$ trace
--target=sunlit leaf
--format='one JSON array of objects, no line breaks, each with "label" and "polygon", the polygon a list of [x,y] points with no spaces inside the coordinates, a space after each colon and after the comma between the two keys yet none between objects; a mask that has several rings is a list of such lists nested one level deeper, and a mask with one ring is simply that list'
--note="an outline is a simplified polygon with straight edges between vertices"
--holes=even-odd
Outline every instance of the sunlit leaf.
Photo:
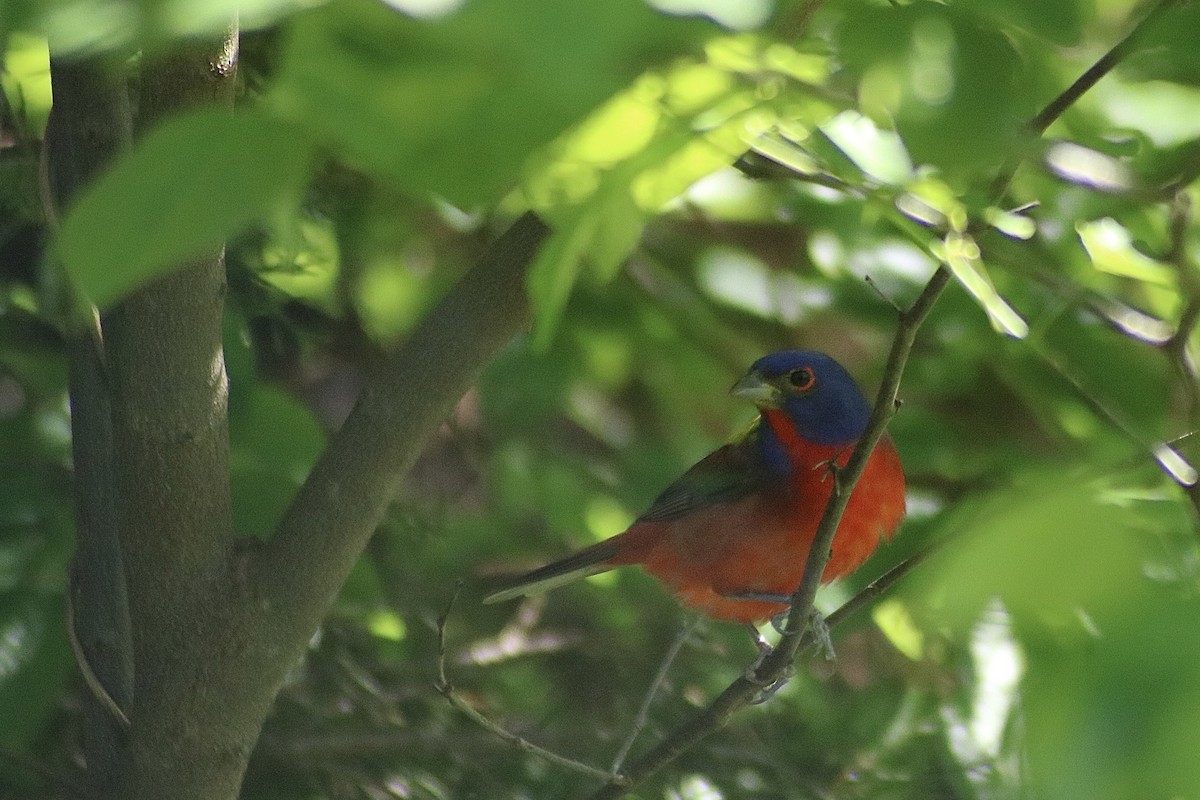
[{"label": "sunlit leaf", "polygon": [[[819,127],[813,130],[811,135],[805,142],[805,146],[810,148],[825,170],[853,185],[861,184],[866,178],[864,170],[846,150],[840,141],[842,137],[832,135],[823,128]],[[848,121],[841,126],[834,126],[835,133],[841,132],[844,127],[856,128],[858,115],[850,113]],[[853,145],[861,140],[847,136]]]},{"label": "sunlit leaf", "polygon": [[913,3],[889,5],[855,4],[839,25],[839,42],[845,59],[870,94],[864,98],[864,108],[879,125],[892,119],[914,163],[937,165],[954,184],[978,170],[999,165],[1019,140],[1020,126],[1031,111],[1030,97],[1022,91],[1024,66],[1012,41],[997,31],[993,23],[976,17],[960,5]]},{"label": "sunlit leaf", "polygon": [[307,125],[351,162],[370,169],[407,188],[440,195],[466,208],[494,200],[516,180],[525,159],[631,80],[645,67],[687,50],[713,29],[698,22],[653,12],[642,0],[592,1],[563,6],[530,0],[478,0],[435,20],[414,20],[370,0],[341,0],[296,21],[290,34],[272,99],[280,109]]},{"label": "sunlit leaf", "polygon": [[1176,283],[1176,274],[1169,266],[1150,258],[1134,248],[1131,235],[1120,223],[1110,217],[1094,221],[1082,221],[1076,224],[1076,229],[1096,268],[1108,273],[1160,285],[1173,287]]},{"label": "sunlit leaf", "polygon": [[1002,210],[994,207],[990,207],[985,210],[985,218],[989,224],[1008,236],[1016,239],[1029,240],[1036,232],[1036,223],[1028,217],[1021,214]]},{"label": "sunlit leaf", "polygon": [[[1194,3],[1003,0],[781,0],[757,28],[733,35],[636,0],[246,0],[242,22],[279,24],[243,37],[238,124],[280,132],[221,133],[223,120],[175,140],[164,166],[123,173],[121,186],[146,198],[96,212],[74,250],[112,297],[160,272],[127,273],[125,254],[167,265],[228,239],[229,471],[236,536],[269,537],[363,382],[397,346],[421,363],[456,369],[455,352],[405,338],[490,248],[503,221],[532,208],[554,231],[527,280],[535,316],[532,336],[498,328],[469,358],[491,362],[433,436],[393,497],[360,498],[388,512],[301,661],[292,664],[240,792],[248,800],[343,792],[422,798],[587,796],[596,782],[498,742],[426,687],[440,654],[462,697],[505,728],[604,769],[639,718],[639,706],[685,616],[669,590],[634,566],[523,603],[479,605],[491,582],[624,530],[667,484],[746,427],[758,412],[726,391],[755,358],[782,347],[827,350],[873,391],[904,309],[942,262],[956,274],[919,331],[900,388],[903,405],[888,427],[908,475],[908,518],[858,573],[821,590],[829,609],[938,536],[951,541],[835,632],[838,659],[802,661],[788,685],[633,790],[646,797],[1034,798],[1191,798],[1200,794],[1195,746],[1199,555],[1187,485],[1200,458],[1189,363],[1200,333],[1175,330],[1191,320],[1200,159]],[[233,0],[8,0],[5,61],[0,72],[0,722],[11,759],[0,758],[0,792],[27,798],[70,792],[25,765],[47,764],[74,783],[87,727],[61,621],[72,525],[71,411],[64,342],[45,312],[46,242],[36,170],[40,124],[50,97],[42,31],[53,33],[57,52],[88,45],[107,75],[136,84],[183,37],[223,28]],[[660,745],[742,674],[758,652],[741,626],[706,620],[683,645],[649,708],[635,754]],[[1025,124],[1151,12],[1162,19],[1035,141]],[[685,0],[727,22],[771,4]],[[435,626],[462,580],[442,643]],[[46,620],[40,640],[18,623]]]},{"label": "sunlit leaf", "polygon": [[555,231],[529,271],[528,282],[535,317],[534,342],[545,347],[560,317],[580,270],[588,267],[604,282],[614,277],[638,241],[646,216],[683,192],[692,182],[729,164],[742,149],[739,126],[731,121],[716,131],[700,132],[662,112],[659,80],[648,81],[613,100],[546,151],[545,161],[526,182],[524,194],[536,209],[550,220]]},{"label": "sunlit leaf", "polygon": [[1120,606],[1123,591],[1133,591],[1144,578],[1139,565],[1150,553],[1150,543],[1136,538],[1137,510],[1109,499],[1102,484],[1081,474],[1031,475],[1014,488],[995,492],[976,503],[962,507],[950,522],[956,543],[937,559],[937,566],[921,580],[958,624],[970,624],[991,597],[999,597],[1011,613],[1032,623],[1077,629],[1077,610],[1094,613]]},{"label": "sunlit leaf", "polygon": [[754,151],[788,168],[800,176],[810,176],[819,174],[820,170],[818,163],[812,156],[793,143],[777,135],[763,135],[752,141],[751,146]]},{"label": "sunlit leaf", "polygon": [[981,305],[996,329],[1018,338],[1024,338],[1029,332],[1028,324],[998,293],[992,283],[981,260],[978,247],[968,235],[951,234],[944,239],[940,246],[933,251],[951,270],[956,278]]},{"label": "sunlit leaf", "polygon": [[50,84],[49,53],[45,40],[28,34],[14,33],[0,50],[3,59],[0,71],[0,84],[11,105],[31,124],[34,131],[43,131],[52,101]]},{"label": "sunlit leaf", "polygon": [[141,284],[224,241],[294,199],[308,175],[312,146],[294,127],[259,112],[242,113],[202,110],[175,117],[150,133],[84,193],[65,218],[56,245],[69,273],[94,302],[105,307]]},{"label": "sunlit leaf", "polygon": [[893,133],[879,129],[867,118],[855,112],[849,111],[834,116],[815,133],[814,138],[818,141],[825,137],[837,147],[832,152],[842,153],[856,164],[859,169],[879,180],[890,183],[900,183],[911,175],[912,165],[902,142]]},{"label": "sunlit leaf", "polygon": [[883,633],[895,647],[911,659],[918,660],[924,656],[925,643],[922,631],[915,625],[911,616],[902,603],[896,600],[889,600],[879,604],[872,610],[872,617]]},{"label": "sunlit leaf", "polygon": [[527,281],[535,316],[535,344],[546,346],[562,313],[583,261],[593,252],[597,258],[596,265],[600,272],[611,275],[632,249],[640,235],[644,215],[628,192],[628,188],[618,182],[600,189],[590,200],[558,215],[556,230],[531,266]]},{"label": "sunlit leaf", "polygon": [[1182,598],[1171,586],[1143,583],[1136,586],[1127,582],[1105,585],[1120,601],[1086,613],[1091,634],[1063,637],[1029,630],[1024,638],[1031,657],[1029,673],[1023,690],[1024,722],[1029,731],[1029,758],[1033,782],[1050,795],[1117,800],[1132,797],[1188,797],[1200,792],[1200,770],[1188,745],[1194,720],[1200,713],[1200,692],[1196,688],[1193,668],[1200,656],[1200,639],[1194,622],[1200,609],[1194,594]]},{"label": "sunlit leaf", "polygon": [[1185,459],[1173,448],[1165,444],[1159,444],[1154,449],[1155,458],[1173,479],[1186,486],[1193,486],[1199,477],[1196,468]]},{"label": "sunlit leaf", "polygon": [[1044,156],[1048,167],[1056,174],[1065,180],[1108,192],[1120,192],[1129,191],[1135,188],[1135,180],[1126,167],[1115,159],[1103,153],[1069,142],[1059,142],[1047,148]]}]

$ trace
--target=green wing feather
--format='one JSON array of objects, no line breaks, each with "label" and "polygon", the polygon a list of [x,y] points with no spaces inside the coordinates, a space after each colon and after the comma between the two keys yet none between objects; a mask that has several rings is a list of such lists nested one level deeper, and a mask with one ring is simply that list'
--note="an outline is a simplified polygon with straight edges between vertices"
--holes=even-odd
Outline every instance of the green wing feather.
[{"label": "green wing feather", "polygon": [[[735,501],[763,488],[774,479],[761,454],[758,439],[758,426],[754,425],[744,438],[720,448],[696,464],[661,493],[634,524],[670,521],[712,506]],[[606,571],[613,567],[612,560],[618,556],[622,543],[620,535],[583,549],[554,562],[513,579],[484,599],[484,603],[494,603],[549,590],[581,577]]]},{"label": "green wing feather", "polygon": [[656,522],[673,520],[711,506],[732,502],[762,489],[774,479],[762,457],[758,442],[759,428],[757,423],[745,436],[736,442],[721,447],[699,462],[663,491],[639,518],[638,522]]}]

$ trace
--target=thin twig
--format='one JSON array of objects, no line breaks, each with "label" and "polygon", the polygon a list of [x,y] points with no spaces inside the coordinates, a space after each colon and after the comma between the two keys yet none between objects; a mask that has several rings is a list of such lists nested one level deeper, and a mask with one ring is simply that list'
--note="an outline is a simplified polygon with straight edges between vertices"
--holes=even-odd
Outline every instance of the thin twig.
[{"label": "thin twig", "polygon": [[437,630],[438,676],[434,687],[452,706],[480,726],[501,739],[558,766],[617,785],[624,785],[625,780],[623,776],[597,768],[543,748],[511,732],[482,714],[459,695],[447,677],[446,662],[445,628],[450,613],[462,589],[463,582],[459,581],[445,611],[437,618]]},{"label": "thin twig", "polygon": [[[900,318],[870,422],[847,464],[836,476],[836,487],[828,503],[809,554],[803,580],[793,597],[784,635],[771,653],[749,674],[734,681],[702,713],[684,723],[626,771],[623,782],[610,781],[593,795],[593,800],[611,800],[622,795],[714,731],[724,726],[734,713],[752,701],[762,686],[774,684],[790,669],[798,648],[806,642],[806,630],[817,588],[829,557],[829,548],[853,488],[895,409],[899,382],[918,330],[952,276],[944,265],[935,272],[916,301]],[[1128,35],[1026,124],[1026,129],[1037,136],[1132,51],[1137,38],[1150,22],[1178,0],[1161,0]],[[839,609],[833,621],[840,621],[875,597],[929,556],[928,550],[903,562]],[[1020,161],[1016,161],[1004,167],[991,186],[991,196],[998,201],[1006,191]]]},{"label": "thin twig", "polygon": [[[896,406],[896,398],[900,379],[918,329],[951,279],[950,271],[944,265],[937,269],[914,304],[901,315],[870,422],[845,468],[838,471],[836,488],[827,505],[810,551],[803,579],[793,598],[783,638],[750,675],[742,676],[729,685],[705,710],[686,722],[625,771],[626,785],[609,782],[592,795],[592,800],[615,800],[729,721],[733,714],[750,703],[763,686],[772,685],[788,671],[804,636],[816,591],[829,557],[829,548],[851,493]],[[1038,135],[1133,50],[1136,38],[1155,17],[1179,0],[1162,0],[1135,26],[1134,30],[1041,111],[1026,125],[1028,130]],[[1014,162],[1003,169],[991,186],[991,197],[998,201],[1006,191],[1019,162]],[[900,574],[914,567],[916,563],[907,566]]]},{"label": "thin twig", "polygon": [[758,697],[763,687],[776,684],[791,668],[796,653],[805,636],[805,629],[819,582],[829,558],[829,547],[854,484],[861,475],[872,450],[883,434],[887,422],[894,412],[901,375],[917,331],[952,276],[943,266],[933,274],[913,305],[901,315],[871,420],[846,466],[836,472],[837,488],[830,499],[810,550],[802,583],[794,595],[784,634],[776,646],[755,669],[735,680],[703,711],[684,723],[624,772],[625,785],[609,782],[592,795],[593,800],[615,800],[710,734],[726,725],[731,717]]},{"label": "thin twig", "polygon": [[73,566],[70,574],[68,590],[66,594],[66,623],[68,640],[85,685],[99,704],[118,722],[121,728],[127,729],[132,725],[127,715],[103,684],[95,672],[86,650],[78,636],[74,611],[75,597],[78,590],[76,573]]},{"label": "thin twig", "polygon": [[832,541],[854,488],[865,469],[867,462],[895,411],[900,380],[917,332],[951,278],[949,270],[943,266],[934,273],[912,306],[900,315],[888,360],[869,423],[846,465],[835,473],[835,489],[826,507],[812,544],[800,586],[794,594],[783,637],[773,652],[759,667],[759,679],[769,679],[789,664],[794,656],[813,606],[817,590],[829,559]]},{"label": "thin twig", "polygon": [[1184,457],[1166,443],[1153,442],[1147,439],[1119,412],[1090,391],[1081,377],[1041,345],[1031,341],[1029,345],[1035,354],[1060,375],[1076,392],[1081,399],[1100,416],[1107,420],[1116,431],[1145,452],[1151,455],[1165,472],[1185,490],[1197,485],[1196,470]]},{"label": "thin twig", "polygon": [[[1179,377],[1188,401],[1187,416],[1193,425],[1200,410],[1200,388],[1197,384],[1197,372],[1189,350],[1189,343],[1200,321],[1200,282],[1196,278],[1187,250],[1187,238],[1193,210],[1189,195],[1180,190],[1173,199],[1170,217],[1170,243],[1166,259],[1175,269],[1180,287],[1186,299],[1176,330],[1161,346]],[[1186,495],[1200,520],[1200,481],[1183,487]]]},{"label": "thin twig", "polygon": [[[1183,0],[1159,0],[1121,41],[1115,45],[1087,69],[1083,74],[1051,101],[1025,125],[1025,132],[1033,138],[1040,137],[1044,132],[1090,89],[1133,51],[1138,39],[1148,26],[1164,12]],[[1018,158],[1005,165],[997,176],[990,189],[990,196],[998,200],[1004,195],[1022,159]]]},{"label": "thin twig", "polygon": [[1186,298],[1186,302],[1175,331],[1161,346],[1188,387],[1192,415],[1195,415],[1200,402],[1196,389],[1196,372],[1187,351],[1189,341],[1200,319],[1200,282],[1195,277],[1189,261],[1186,244],[1192,216],[1192,207],[1189,195],[1180,191],[1173,199],[1170,216],[1170,241],[1165,260],[1172,265],[1177,274],[1177,279]]},{"label": "thin twig", "polygon": [[1066,89],[1053,100],[1027,124],[1027,131],[1039,137],[1045,130],[1102,78],[1133,51],[1139,37],[1145,30],[1149,23],[1172,6],[1176,5],[1181,0],[1160,0],[1133,29],[1130,33],[1107,52]]},{"label": "thin twig", "polygon": [[619,774],[622,766],[637,737],[647,723],[651,706],[682,646],[695,630],[700,620],[699,616],[691,615],[677,634],[660,663],[659,668],[646,693],[625,741],[615,757],[611,769],[612,774]]},{"label": "thin twig", "polygon": [[[824,619],[828,630],[833,630],[861,609],[880,597],[904,577],[935,554],[950,539],[940,539],[921,550],[905,558],[882,575],[863,588],[847,601]],[[801,646],[809,644],[807,635]]]}]

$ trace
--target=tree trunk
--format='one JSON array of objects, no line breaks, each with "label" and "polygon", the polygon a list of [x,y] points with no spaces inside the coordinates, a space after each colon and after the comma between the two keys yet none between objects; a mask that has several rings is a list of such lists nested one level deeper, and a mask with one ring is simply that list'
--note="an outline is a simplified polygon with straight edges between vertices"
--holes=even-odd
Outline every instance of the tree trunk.
[{"label": "tree trunk", "polygon": [[[90,576],[76,594],[76,615],[109,646],[82,648],[81,667],[97,674],[96,708],[87,716],[89,776],[98,795],[133,800],[228,800],[237,797],[246,763],[278,688],[303,650],[383,515],[393,491],[427,440],[494,353],[528,322],[524,271],[549,232],[537,217],[528,214],[516,223],[430,314],[403,349],[375,375],[266,546],[235,541],[230,504],[226,377],[222,349],[224,270],[221,250],[201,255],[128,296],[104,316],[100,328],[76,336],[80,380],[71,382],[81,543],[77,558]],[[229,38],[145,66],[136,130],[180,109],[230,102],[235,40]],[[71,194],[120,148],[105,145],[92,160],[81,160],[100,132],[112,138],[119,130],[120,109],[88,102],[89,94],[69,91],[70,68],[55,64],[60,116],[82,124],[62,126],[55,155],[77,175]],[[108,530],[108,539],[85,533]]]}]

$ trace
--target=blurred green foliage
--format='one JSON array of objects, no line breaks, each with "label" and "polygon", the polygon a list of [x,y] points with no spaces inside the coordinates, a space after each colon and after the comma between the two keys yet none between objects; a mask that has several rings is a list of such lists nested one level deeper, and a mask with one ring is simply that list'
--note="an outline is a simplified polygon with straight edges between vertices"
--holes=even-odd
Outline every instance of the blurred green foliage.
[{"label": "blurred green foliage", "polygon": [[[536,208],[556,230],[528,277],[535,327],[501,352],[428,449],[279,701],[248,774],[246,797],[582,797],[593,784],[476,728],[436,695],[437,620],[462,577],[467,586],[447,625],[447,668],[464,697],[512,732],[605,769],[631,726],[645,689],[685,617],[651,579],[625,570],[513,606],[478,606],[490,580],[620,531],[681,470],[740,430],[753,415],[725,392],[750,361],[769,350],[803,345],[832,352],[871,390],[880,375],[897,315],[941,263],[958,277],[918,337],[891,430],[910,476],[910,516],[900,535],[855,576],[821,596],[828,611],[894,564],[942,539],[949,543],[888,596],[835,632],[837,661],[807,661],[786,688],[683,757],[637,795],[674,798],[1187,797],[1200,795],[1197,594],[1200,573],[1194,491],[1178,485],[1196,459],[1200,225],[1194,220],[1200,160],[1200,6],[1178,2],[1157,13],[1122,63],[1035,139],[1025,125],[1151,10],[1134,2],[782,2],[743,31],[658,11],[640,1],[553,3],[469,0],[461,10],[364,0],[239,2],[244,32],[236,113],[195,112],[152,131],[67,213],[56,241],[42,217],[36,169],[50,95],[46,36],[63,52],[102,52],[113,67],[223,27],[234,4],[179,0],[5,1],[0,16],[0,794],[53,790],[30,759],[68,776],[79,744],[79,693],[61,618],[71,545],[69,420],[50,249],[101,304],[113,301],[176,258],[227,237],[230,295],[227,331],[233,490],[239,534],[265,538],[369,373],[519,211]],[[685,644],[633,752],[638,753],[716,695],[755,655],[744,630],[709,622]],[[734,3],[709,3],[718,20]]]}]

